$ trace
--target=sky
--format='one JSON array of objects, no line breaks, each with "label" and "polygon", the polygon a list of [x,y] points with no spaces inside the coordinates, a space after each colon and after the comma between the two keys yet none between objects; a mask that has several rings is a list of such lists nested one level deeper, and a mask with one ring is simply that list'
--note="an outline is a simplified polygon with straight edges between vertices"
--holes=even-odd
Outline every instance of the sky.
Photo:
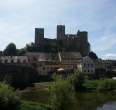
[{"label": "sky", "polygon": [[77,33],[78,29],[81,31],[88,31],[88,38],[91,45],[91,50],[95,52],[100,58],[107,59],[116,59],[116,0],[0,0],[0,50],[2,50],[11,42],[15,43],[17,47],[17,48],[21,48],[25,46],[27,43],[34,42],[34,29],[38,27],[42,27],[45,28],[45,37],[50,38],[55,38],[56,36],[56,28],[57,24],[61,24],[66,25],[66,33]]}]

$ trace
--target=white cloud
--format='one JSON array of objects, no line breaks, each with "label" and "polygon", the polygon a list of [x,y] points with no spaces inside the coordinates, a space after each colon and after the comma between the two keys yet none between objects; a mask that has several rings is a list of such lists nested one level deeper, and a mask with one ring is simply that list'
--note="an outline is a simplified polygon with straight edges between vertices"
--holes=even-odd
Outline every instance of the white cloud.
[{"label": "white cloud", "polygon": [[[0,40],[2,41],[0,44],[0,49],[2,49],[11,41],[16,43],[18,47],[21,47],[25,45],[25,44],[34,40],[34,28],[37,27],[45,27],[45,32],[47,37],[49,37],[49,33],[55,36],[56,26],[58,24],[65,24],[70,27],[69,31],[71,28],[76,27],[78,31],[78,27],[82,29],[82,30],[86,30],[90,32],[94,32],[103,29],[104,25],[104,24],[101,23],[102,21],[99,22],[99,15],[106,4],[109,0],[86,0],[88,1],[82,0],[34,0],[0,0]],[[107,38],[103,39],[99,42],[96,43],[96,47],[95,48],[98,52],[101,51],[109,49],[115,44],[115,34],[110,34],[108,33],[106,34]],[[105,36],[101,36],[101,38],[103,37]],[[106,43],[109,42],[108,44]]]},{"label": "white cloud", "polygon": [[103,36],[102,35],[100,39],[98,39],[98,42],[97,40],[96,45],[94,49],[96,49],[94,50],[98,52],[105,51],[111,49],[115,44],[116,46],[116,34],[115,33],[113,34]]},{"label": "white cloud", "polygon": [[6,23],[3,22],[0,22],[1,26],[0,27],[0,49],[4,49],[9,43],[14,42],[17,46],[18,48],[26,46],[25,45],[25,44],[31,41],[33,41],[32,34],[29,35],[29,28],[27,28],[27,25],[18,25],[18,26],[14,24],[15,25]]},{"label": "white cloud", "polygon": [[6,10],[9,9],[16,9],[21,8],[19,9],[24,8],[31,6],[34,2],[36,0],[0,0],[0,7],[4,9],[6,8]]},{"label": "white cloud", "polygon": [[104,55],[103,56],[104,59],[109,59],[116,60],[116,53],[109,53]]}]

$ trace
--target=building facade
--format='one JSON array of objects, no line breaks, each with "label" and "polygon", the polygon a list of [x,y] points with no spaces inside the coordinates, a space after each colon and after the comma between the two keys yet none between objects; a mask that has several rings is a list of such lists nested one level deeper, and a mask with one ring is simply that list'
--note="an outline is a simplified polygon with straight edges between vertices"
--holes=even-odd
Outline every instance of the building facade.
[{"label": "building facade", "polygon": [[90,74],[94,74],[95,72],[95,65],[92,59],[88,56],[84,57],[83,56],[82,63],[82,70],[81,70],[83,74],[89,75]]},{"label": "building facade", "polygon": [[0,63],[5,64],[28,64],[29,62],[28,57],[26,56],[0,56]]},{"label": "building facade", "polygon": [[77,68],[80,67],[82,58],[81,54],[78,52],[66,52],[50,53],[44,53],[38,52],[32,53],[34,52],[30,52],[25,55],[27,56],[29,61],[31,64],[36,63],[36,68],[39,74],[43,75],[47,75],[47,74],[55,72],[56,70],[61,68],[65,71],[70,71],[75,69],[79,69]]}]

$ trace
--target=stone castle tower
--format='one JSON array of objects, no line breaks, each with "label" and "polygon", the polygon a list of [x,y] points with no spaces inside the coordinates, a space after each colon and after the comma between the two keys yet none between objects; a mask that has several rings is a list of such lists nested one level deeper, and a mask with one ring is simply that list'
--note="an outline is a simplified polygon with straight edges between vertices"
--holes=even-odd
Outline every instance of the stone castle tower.
[{"label": "stone castle tower", "polygon": [[38,46],[40,42],[41,44],[44,38],[44,28],[35,28],[35,45]]},{"label": "stone castle tower", "polygon": [[57,25],[57,39],[60,40],[65,38],[65,26],[63,25]]},{"label": "stone castle tower", "polygon": [[48,46],[49,45],[56,45],[61,47],[59,48],[63,48],[64,51],[75,52],[79,52],[83,55],[81,56],[87,56],[90,51],[90,45],[88,41],[88,32],[84,31],[80,32],[82,31],[79,31],[75,34],[65,34],[65,25],[57,25],[57,37],[56,39],[52,39],[44,38],[44,28],[35,28],[35,44],[36,48],[42,47],[44,48]]}]

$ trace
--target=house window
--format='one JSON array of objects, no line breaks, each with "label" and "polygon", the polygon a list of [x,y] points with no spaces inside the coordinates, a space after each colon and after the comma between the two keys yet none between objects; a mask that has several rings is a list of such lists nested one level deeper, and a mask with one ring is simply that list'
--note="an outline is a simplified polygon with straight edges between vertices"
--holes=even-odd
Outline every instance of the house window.
[{"label": "house window", "polygon": [[21,60],[17,59],[17,63],[20,63],[20,61]]},{"label": "house window", "polygon": [[45,67],[43,67],[43,70],[45,70]]},{"label": "house window", "polygon": [[91,64],[91,67],[93,67],[93,64]]},{"label": "house window", "polygon": [[9,60],[5,60],[5,63],[9,62],[7,61]]},{"label": "house window", "polygon": [[88,66],[89,68],[89,63]]},{"label": "house window", "polygon": [[12,58],[11,63],[14,63],[13,59]]}]

